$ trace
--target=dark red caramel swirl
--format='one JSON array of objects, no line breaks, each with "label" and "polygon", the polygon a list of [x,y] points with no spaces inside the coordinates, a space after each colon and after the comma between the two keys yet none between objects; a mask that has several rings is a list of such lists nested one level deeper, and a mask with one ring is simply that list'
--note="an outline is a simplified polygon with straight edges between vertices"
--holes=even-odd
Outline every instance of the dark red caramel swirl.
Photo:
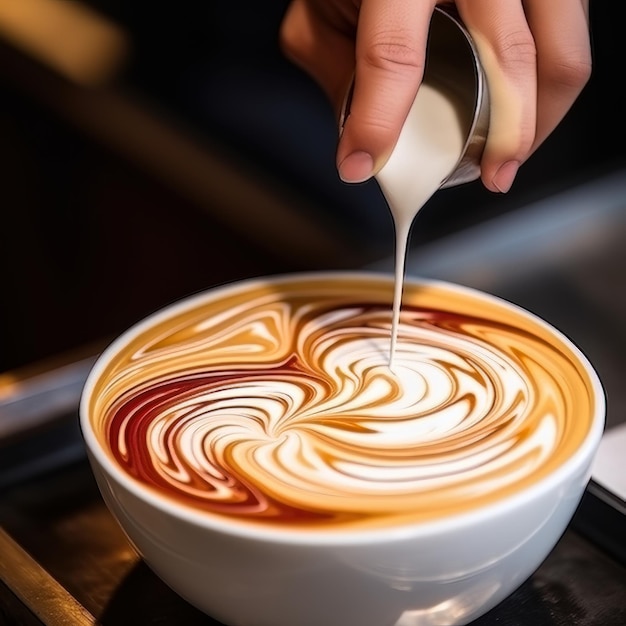
[{"label": "dark red caramel swirl", "polygon": [[545,325],[502,304],[465,292],[453,293],[440,286],[406,287],[393,373],[387,366],[390,336],[391,283],[383,278],[340,283],[298,280],[225,289],[163,314],[149,326],[145,325],[109,365],[94,396],[96,428],[116,462],[131,476],[169,498],[194,508],[245,523],[298,528],[363,528],[430,519],[469,510],[525,488],[545,475],[575,452],[589,429],[593,408],[592,384],[567,343],[553,337]]}]

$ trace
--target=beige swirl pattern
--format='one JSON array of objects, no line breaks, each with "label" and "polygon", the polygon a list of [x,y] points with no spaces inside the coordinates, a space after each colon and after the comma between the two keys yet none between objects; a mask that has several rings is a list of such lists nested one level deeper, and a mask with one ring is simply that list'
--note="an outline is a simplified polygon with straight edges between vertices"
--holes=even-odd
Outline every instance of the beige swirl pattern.
[{"label": "beige swirl pattern", "polygon": [[468,510],[525,488],[572,454],[589,430],[592,411],[592,390],[586,374],[567,344],[554,339],[542,324],[495,301],[439,285],[406,287],[393,372],[387,366],[391,317],[391,281],[380,276],[338,282],[301,278],[229,288],[195,301],[193,308],[176,308],[139,332],[109,365],[94,396],[97,429],[117,463],[129,474],[167,497],[198,509],[250,523],[300,528],[357,528],[431,519]]}]

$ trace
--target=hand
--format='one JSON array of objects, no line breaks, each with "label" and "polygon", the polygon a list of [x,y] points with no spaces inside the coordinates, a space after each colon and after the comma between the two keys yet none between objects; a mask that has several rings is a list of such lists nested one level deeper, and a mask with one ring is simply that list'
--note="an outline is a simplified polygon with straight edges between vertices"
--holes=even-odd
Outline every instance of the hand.
[{"label": "hand", "polygon": [[[430,19],[436,4],[446,4],[435,0],[291,0],[281,28],[281,41],[284,52],[320,84],[338,112],[354,74],[355,87],[349,115],[336,151],[339,176],[348,183],[368,180],[382,167],[394,146],[423,76],[426,42]],[[455,4],[463,21],[475,40],[487,77],[491,102],[490,129],[481,164],[481,180],[493,192],[507,192],[512,185],[519,167],[559,124],[589,79],[591,68],[591,56],[588,21],[588,0],[456,0]]]}]

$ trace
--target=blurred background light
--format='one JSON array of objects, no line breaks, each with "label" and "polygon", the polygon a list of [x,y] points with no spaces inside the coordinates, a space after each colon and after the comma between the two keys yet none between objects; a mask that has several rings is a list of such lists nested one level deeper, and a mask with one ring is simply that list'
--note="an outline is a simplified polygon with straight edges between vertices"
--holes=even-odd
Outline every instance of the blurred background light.
[{"label": "blurred background light", "polygon": [[0,0],[0,35],[27,54],[69,80],[84,85],[97,85],[111,80],[121,68],[129,52],[129,39],[122,28],[84,4],[68,0]]}]

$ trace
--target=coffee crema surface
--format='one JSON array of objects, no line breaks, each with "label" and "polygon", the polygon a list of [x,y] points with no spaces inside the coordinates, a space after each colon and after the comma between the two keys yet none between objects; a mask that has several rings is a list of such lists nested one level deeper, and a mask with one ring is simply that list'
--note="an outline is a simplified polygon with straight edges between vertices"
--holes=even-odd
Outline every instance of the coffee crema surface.
[{"label": "coffee crema surface", "polygon": [[164,498],[234,523],[297,530],[339,530],[370,529],[434,520],[475,510],[521,491],[550,474],[579,449],[592,424],[596,392],[575,347],[539,319],[495,298],[437,282],[406,282],[393,369],[388,368],[393,278],[382,275],[336,275],[324,278],[306,275],[245,282],[216,289],[165,309],[127,332],[109,349],[117,351],[98,375],[88,409],[101,445],[123,472]]}]

